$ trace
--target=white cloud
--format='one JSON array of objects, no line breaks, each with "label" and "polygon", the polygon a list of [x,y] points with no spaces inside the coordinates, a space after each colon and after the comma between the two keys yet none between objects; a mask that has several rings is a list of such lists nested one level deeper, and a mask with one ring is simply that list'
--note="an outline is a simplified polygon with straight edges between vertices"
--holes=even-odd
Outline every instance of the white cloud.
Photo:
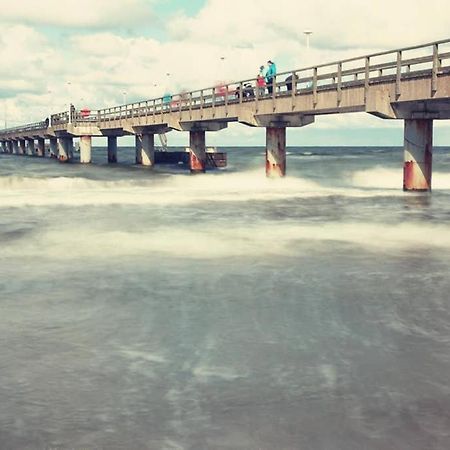
[{"label": "white cloud", "polygon": [[151,11],[152,0],[66,0],[18,0],[14,1],[6,0],[0,0],[0,8],[3,21],[64,27],[78,27],[89,28],[122,26],[145,23],[155,18]]},{"label": "white cloud", "polygon": [[[166,90],[172,93],[211,86],[220,81],[234,81],[255,76],[259,66],[269,58],[276,60],[280,72],[309,65],[339,60],[385,49],[392,49],[448,37],[450,26],[450,4],[445,0],[398,0],[394,2],[385,0],[317,0],[308,2],[295,0],[262,1],[258,0],[210,0],[195,17],[179,14],[167,21],[167,35],[158,39],[146,36],[128,37],[117,34],[115,27],[122,28],[132,24],[147,23],[151,26],[151,8],[157,0],[98,0],[94,1],[82,0],[61,2],[46,0],[37,3],[31,0],[12,2],[0,0],[2,33],[0,41],[3,62],[0,66],[0,95],[9,94],[8,107],[15,122],[37,120],[50,111],[61,111],[70,101],[93,109],[121,104],[124,91],[128,101],[160,97]],[[309,127],[328,129],[398,127],[392,123],[363,115],[345,115],[318,119],[316,124]],[[73,27],[64,42],[53,40],[30,26],[11,23],[22,23]],[[218,134],[217,138],[229,134],[237,140],[241,129],[251,139],[262,134],[239,126]],[[303,32],[312,29],[311,48],[308,55]],[[74,31],[74,27],[92,30],[88,32]],[[109,30],[100,32],[101,27]]]}]

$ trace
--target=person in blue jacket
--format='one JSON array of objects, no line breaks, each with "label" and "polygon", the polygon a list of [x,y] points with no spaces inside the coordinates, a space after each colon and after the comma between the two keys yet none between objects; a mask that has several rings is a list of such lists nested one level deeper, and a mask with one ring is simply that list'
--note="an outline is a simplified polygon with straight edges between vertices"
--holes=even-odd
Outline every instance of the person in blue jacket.
[{"label": "person in blue jacket", "polygon": [[276,74],[276,67],[275,63],[270,60],[268,62],[267,60],[268,66],[268,70],[267,70],[265,78],[266,78],[266,82],[269,94],[272,94],[273,90],[273,80]]}]

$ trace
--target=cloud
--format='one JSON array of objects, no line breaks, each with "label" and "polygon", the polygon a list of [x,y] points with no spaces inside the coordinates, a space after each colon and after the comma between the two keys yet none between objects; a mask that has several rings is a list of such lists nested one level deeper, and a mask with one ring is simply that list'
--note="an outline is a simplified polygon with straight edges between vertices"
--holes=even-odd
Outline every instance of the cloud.
[{"label": "cloud", "polygon": [[221,0],[210,0],[199,14],[195,17],[180,15],[170,21],[168,28],[174,39],[183,39],[212,42],[224,45],[249,45],[256,46],[282,42],[288,45],[290,41],[304,43],[303,30],[313,30],[312,40],[314,46],[330,49],[349,48],[388,48],[406,46],[417,43],[447,38],[450,21],[449,7],[447,0],[429,0],[425,2],[418,0],[339,0],[318,0],[307,2],[287,0],[278,0],[274,2],[255,0],[229,0],[225,3]]},{"label": "cloud", "polygon": [[[3,62],[0,66],[0,96],[7,96],[11,120],[18,122],[40,120],[43,114],[64,109],[69,102],[95,109],[120,104],[125,96],[128,101],[146,100],[163,95],[167,91],[172,93],[209,87],[220,81],[228,82],[255,77],[260,65],[270,58],[276,61],[280,72],[315,64],[325,63],[388,49],[393,49],[447,37],[450,26],[449,6],[442,0],[398,0],[394,2],[385,0],[317,0],[309,2],[290,0],[265,1],[255,0],[209,0],[196,15],[178,12],[164,20],[166,32],[150,36],[139,24],[155,25],[152,11],[158,0],[97,0],[57,1],[43,0],[38,4],[33,0],[10,2],[0,0],[2,33],[0,41]],[[375,119],[364,114],[320,118],[312,127],[333,130],[353,129],[392,128],[391,122]],[[237,140],[245,133],[249,140],[261,135],[258,131],[237,126],[216,135],[221,137],[227,134]],[[48,25],[68,28],[64,39],[55,39]],[[308,52],[304,32],[312,29],[311,46]],[[124,26],[137,30],[133,36],[123,35]]]},{"label": "cloud", "polygon": [[151,11],[152,0],[75,0],[66,0],[62,1],[54,0],[18,0],[14,1],[0,0],[2,20],[6,22],[15,22],[36,25],[48,25],[60,27],[103,28],[108,28],[148,23],[156,18]]}]

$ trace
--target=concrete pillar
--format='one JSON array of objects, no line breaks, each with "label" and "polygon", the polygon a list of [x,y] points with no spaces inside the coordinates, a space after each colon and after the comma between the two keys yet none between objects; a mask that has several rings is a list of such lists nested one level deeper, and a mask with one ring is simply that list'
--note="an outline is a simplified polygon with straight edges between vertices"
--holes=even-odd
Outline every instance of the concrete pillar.
[{"label": "concrete pillar", "polygon": [[70,137],[60,137],[62,138],[58,138],[58,158],[59,162],[67,162],[70,160],[72,152],[73,152],[73,139]]},{"label": "concrete pillar", "polygon": [[92,136],[81,136],[80,139],[80,162],[83,163],[91,163]]},{"label": "concrete pillar", "polygon": [[155,163],[154,144],[154,134],[142,134],[142,155],[141,159],[142,161],[142,165],[147,166],[153,167]]},{"label": "concrete pillar", "polygon": [[404,129],[404,164],[403,191],[431,191],[432,166],[432,149],[433,121],[428,119],[406,119]]},{"label": "concrete pillar", "polygon": [[57,138],[50,138],[49,143],[50,157],[57,158],[58,154],[58,143]]},{"label": "concrete pillar", "polygon": [[37,156],[41,157],[45,157],[45,139],[43,138],[38,138],[37,141]]},{"label": "concrete pillar", "polygon": [[117,163],[117,136],[108,136],[107,140],[108,144],[108,163]]},{"label": "concrete pillar", "polygon": [[22,155],[26,155],[27,151],[26,147],[26,143],[25,139],[20,139],[19,142],[19,154]]},{"label": "concrete pillar", "polygon": [[205,135],[205,131],[201,130],[201,131],[190,130],[190,169],[191,173],[204,173],[206,170],[206,158]]},{"label": "concrete pillar", "polygon": [[135,163],[138,164],[142,164],[142,135],[138,134],[136,134],[135,139]]},{"label": "concrete pillar", "polygon": [[13,143],[13,152],[15,155],[19,155],[19,142],[18,140],[14,140]]},{"label": "concrete pillar", "polygon": [[0,151],[1,153],[5,153],[6,151],[6,141],[1,141]]},{"label": "concrete pillar", "polygon": [[266,127],[266,177],[284,177],[286,173],[286,127]]},{"label": "concrete pillar", "polygon": [[26,154],[32,156],[36,155],[35,154],[34,139],[27,138],[29,139],[25,140],[27,141],[27,150]]}]

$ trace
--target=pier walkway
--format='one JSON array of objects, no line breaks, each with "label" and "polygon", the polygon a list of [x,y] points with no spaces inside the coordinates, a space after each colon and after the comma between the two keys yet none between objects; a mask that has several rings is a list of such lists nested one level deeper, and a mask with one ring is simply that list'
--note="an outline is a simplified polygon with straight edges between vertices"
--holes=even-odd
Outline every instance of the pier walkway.
[{"label": "pier walkway", "polygon": [[45,139],[49,140],[50,150],[61,162],[70,161],[73,150],[73,138],[80,137],[80,161],[88,164],[91,160],[91,142],[93,136],[106,136],[108,144],[108,162],[117,162],[117,138],[126,135],[136,135],[136,163],[151,166],[155,164],[155,134],[163,134],[173,130],[190,132],[190,168],[192,172],[204,172],[206,165],[206,133],[226,128],[229,122],[239,122],[248,126],[266,128],[266,176],[284,176],[286,172],[286,128],[312,125],[317,115],[365,112],[383,119],[404,120],[404,190],[431,190],[433,120],[450,120],[450,39],[307,67],[278,74],[274,80],[272,94],[257,91],[255,78],[155,99],[93,111],[75,109],[52,115],[49,120],[7,129],[0,131],[1,152],[20,155],[35,154],[45,156]]}]

